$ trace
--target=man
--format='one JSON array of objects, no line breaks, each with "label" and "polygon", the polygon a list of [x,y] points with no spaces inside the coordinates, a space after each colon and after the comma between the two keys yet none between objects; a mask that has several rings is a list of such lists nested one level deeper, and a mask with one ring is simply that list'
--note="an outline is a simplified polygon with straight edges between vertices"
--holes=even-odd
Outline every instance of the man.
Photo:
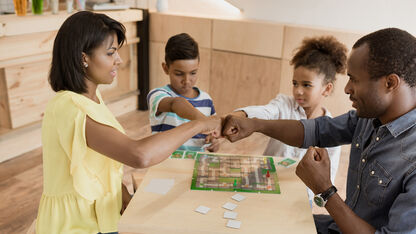
[{"label": "man", "polygon": [[344,144],[351,144],[350,161],[347,183],[347,194],[345,202],[340,198],[330,180],[330,164],[328,155],[325,149],[310,147],[296,169],[296,173],[309,188],[316,194],[314,200],[318,205],[325,206],[330,216],[313,216],[319,233],[416,233],[416,84],[416,38],[401,29],[389,28],[370,33],[358,40],[353,47],[348,62],[348,70],[349,80],[345,88],[355,110],[335,118],[321,117],[316,119],[296,121],[292,120],[265,120],[242,118],[234,116],[227,116],[222,133],[232,142],[248,136],[253,132],[257,131],[288,144],[305,148],[310,146],[329,147]]}]

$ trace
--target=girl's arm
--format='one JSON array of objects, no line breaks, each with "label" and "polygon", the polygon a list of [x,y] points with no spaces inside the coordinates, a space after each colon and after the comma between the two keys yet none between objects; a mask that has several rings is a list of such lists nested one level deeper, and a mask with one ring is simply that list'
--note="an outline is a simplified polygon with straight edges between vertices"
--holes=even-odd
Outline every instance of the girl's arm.
[{"label": "girl's arm", "polygon": [[221,129],[221,119],[217,117],[211,117],[204,120],[196,120],[181,125],[173,129],[163,132],[138,140],[134,140],[115,129],[109,126],[98,123],[87,116],[86,123],[86,139],[88,147],[119,162],[135,168],[145,168],[159,163],[171,155],[171,153],[182,145],[187,140],[199,133],[210,133],[214,132],[214,135],[219,136]]}]

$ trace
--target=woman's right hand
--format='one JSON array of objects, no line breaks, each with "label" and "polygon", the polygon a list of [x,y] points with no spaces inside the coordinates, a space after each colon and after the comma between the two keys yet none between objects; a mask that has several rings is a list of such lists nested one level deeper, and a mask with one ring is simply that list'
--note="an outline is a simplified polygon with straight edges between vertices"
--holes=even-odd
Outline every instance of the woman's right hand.
[{"label": "woman's right hand", "polygon": [[197,121],[200,123],[202,128],[200,132],[204,134],[210,134],[216,138],[217,138],[221,137],[222,123],[223,120],[218,116],[210,116],[209,118],[196,120]]}]

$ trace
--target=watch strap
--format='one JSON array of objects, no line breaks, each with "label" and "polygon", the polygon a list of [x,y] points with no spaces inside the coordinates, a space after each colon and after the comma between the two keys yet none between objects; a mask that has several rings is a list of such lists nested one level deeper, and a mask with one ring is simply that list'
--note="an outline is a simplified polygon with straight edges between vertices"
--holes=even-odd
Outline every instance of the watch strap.
[{"label": "watch strap", "polygon": [[326,192],[321,193],[321,197],[326,201],[333,195],[337,192],[337,188],[335,186],[331,186],[330,188],[325,191]]}]

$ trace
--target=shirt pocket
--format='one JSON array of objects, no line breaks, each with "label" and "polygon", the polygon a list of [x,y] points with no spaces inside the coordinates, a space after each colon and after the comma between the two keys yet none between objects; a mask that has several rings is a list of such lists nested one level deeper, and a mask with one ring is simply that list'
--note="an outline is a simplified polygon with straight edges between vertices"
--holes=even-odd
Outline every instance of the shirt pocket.
[{"label": "shirt pocket", "polygon": [[388,189],[388,187],[392,179],[391,174],[375,160],[372,164],[369,165],[369,170],[367,171],[368,175],[365,185],[364,189],[364,193],[369,204],[373,205],[378,206],[383,203],[383,201]]}]

